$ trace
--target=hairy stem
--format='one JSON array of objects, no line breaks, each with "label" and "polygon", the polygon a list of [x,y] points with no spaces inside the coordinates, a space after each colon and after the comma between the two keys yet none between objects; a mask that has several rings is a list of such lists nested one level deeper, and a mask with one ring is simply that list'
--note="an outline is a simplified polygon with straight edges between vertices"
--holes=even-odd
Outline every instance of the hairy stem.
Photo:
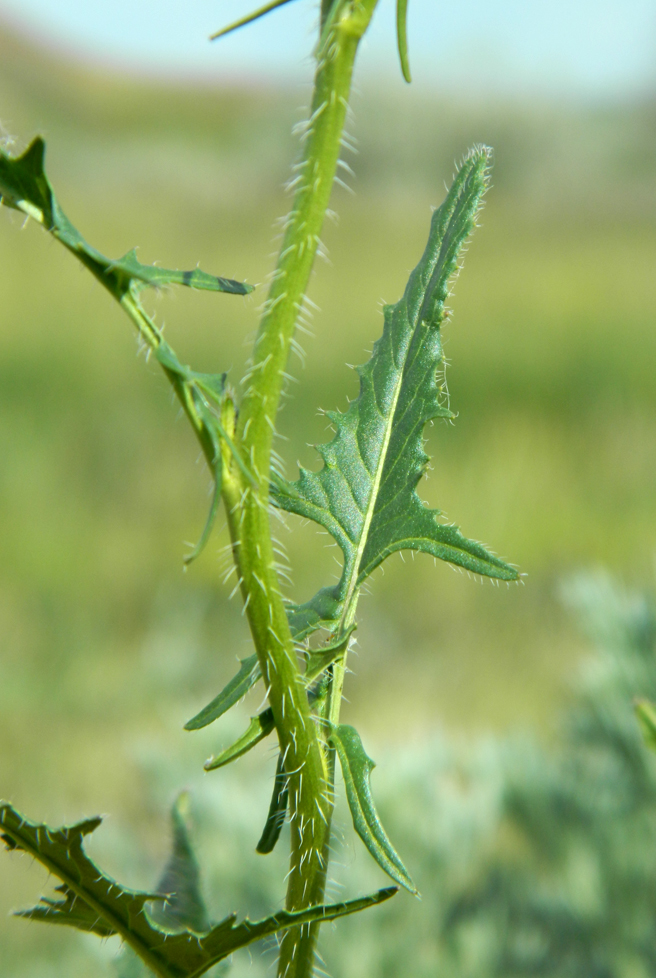
[{"label": "hairy stem", "polygon": [[[378,0],[334,0],[333,5],[322,4],[321,35],[317,53],[318,62],[310,117],[304,135],[304,153],[297,167],[297,187],[285,230],[279,258],[255,342],[251,363],[244,380],[245,389],[236,435],[241,451],[256,479],[256,486],[246,484],[231,461],[224,495],[246,611],[275,720],[289,784],[291,835],[291,854],[286,907],[295,911],[321,902],[324,890],[330,814],[332,803],[332,764],[328,764],[322,739],[313,719],[299,668],[276,571],[269,522],[269,476],[272,441],[291,343],[317,250],[337,168],[356,52]],[[309,978],[313,972],[317,927],[289,930],[282,940],[279,964],[280,978]]]}]

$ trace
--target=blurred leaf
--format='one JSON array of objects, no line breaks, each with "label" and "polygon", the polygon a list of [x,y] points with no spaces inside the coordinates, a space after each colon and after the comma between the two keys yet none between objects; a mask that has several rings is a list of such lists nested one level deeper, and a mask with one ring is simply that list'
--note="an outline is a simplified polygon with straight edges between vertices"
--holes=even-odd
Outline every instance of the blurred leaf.
[{"label": "blurred leaf", "polygon": [[279,753],[271,802],[263,833],[256,847],[256,851],[261,854],[268,854],[273,850],[279,838],[286,815],[288,804],[288,778],[284,768],[282,754]]},{"label": "blurred leaf", "polygon": [[411,83],[411,76],[408,56],[407,33],[407,12],[408,0],[397,0],[397,8],[396,12],[397,26],[397,40],[400,59],[403,76],[406,82]]},{"label": "blurred leaf", "polygon": [[0,198],[3,205],[19,210],[38,221],[75,255],[119,301],[127,293],[137,291],[147,286],[157,287],[172,284],[178,284],[199,289],[245,295],[254,287],[233,280],[208,274],[197,269],[185,272],[140,264],[134,249],[118,260],[110,260],[87,243],[61,210],[44,170],[45,142],[38,136],[20,157],[13,157],[0,148]]},{"label": "blurred leaf", "polygon": [[155,903],[149,912],[155,923],[166,929],[173,930],[187,929],[201,934],[210,930],[210,924],[200,890],[200,877],[198,864],[190,841],[188,825],[189,807],[189,796],[187,792],[182,792],[172,807],[171,816],[173,835],[173,842],[171,854],[157,887],[157,892],[165,896],[167,901]]},{"label": "blurred leaf", "polygon": [[241,27],[253,22],[277,8],[291,1],[289,0],[272,0],[252,13],[234,22],[210,36],[210,40],[214,40],[226,35]]},{"label": "blurred leaf", "polygon": [[344,725],[331,726],[330,741],[338,754],[344,778],[348,802],[356,831],[379,866],[399,884],[414,894],[418,893],[417,889],[391,843],[381,824],[372,799],[370,785],[370,775],[375,765],[365,752],[358,733],[352,726]]},{"label": "blurred leaf", "polygon": [[[200,891],[198,866],[189,837],[188,822],[189,797],[187,792],[181,792],[172,807],[171,812],[173,839],[171,855],[156,889],[166,900],[152,903],[148,909],[150,916],[154,922],[165,930],[176,931],[187,929],[197,933],[206,933],[211,927]],[[117,959],[115,969],[119,978],[141,978],[149,973],[131,947],[125,946]]]},{"label": "blurred leaf", "polygon": [[242,756],[273,731],[275,727],[272,710],[268,708],[257,716],[252,717],[248,728],[244,734],[228,748],[215,757],[206,762],[204,769],[208,771],[217,769]]},{"label": "blurred leaf", "polygon": [[255,684],[261,677],[261,673],[257,653],[241,661],[239,671],[216,697],[202,710],[186,723],[184,729],[189,730],[196,730],[205,727],[224,714],[244,696]]},{"label": "blurred leaf", "polygon": [[650,701],[646,699],[638,699],[635,703],[635,711],[639,721],[645,743],[651,749],[656,751],[656,706]]},{"label": "blurred leaf", "polygon": [[281,911],[261,921],[235,924],[236,915],[230,915],[206,933],[163,930],[153,924],[145,912],[145,903],[163,899],[161,895],[124,889],[101,871],[84,853],[82,839],[101,824],[101,818],[88,819],[73,826],[54,830],[45,825],[30,822],[8,804],[0,803],[0,830],[9,848],[25,850],[62,881],[65,898],[58,902],[46,900],[33,909],[20,912],[20,916],[71,925],[106,937],[117,933],[160,978],[197,978],[215,964],[242,947],[287,928],[319,921],[327,921],[359,911],[388,899],[396,892],[396,887],[384,889],[370,896],[338,904],[312,907],[300,912]]},{"label": "blurred leaf", "polygon": [[442,206],[433,215],[428,245],[398,304],[384,308],[384,330],[369,362],[359,368],[360,394],[344,414],[328,414],[337,431],[332,441],[317,448],[325,464],[318,473],[302,469],[296,483],[275,476],[270,487],[274,505],[320,524],[334,537],[344,554],[343,574],[337,589],[324,589],[304,607],[308,621],[322,617],[314,602],[330,599],[332,613],[344,601],[348,607],[364,581],[389,554],[404,549],[422,551],[481,575],[516,581],[518,571],[491,554],[479,543],[466,539],[455,526],[438,522],[439,511],[427,509],[414,490],[429,461],[423,450],[424,424],[436,417],[452,417],[438,373],[443,363],[440,330],[450,281],[457,268],[459,256],[473,228],[487,182],[491,151],[481,146],[467,156]]}]

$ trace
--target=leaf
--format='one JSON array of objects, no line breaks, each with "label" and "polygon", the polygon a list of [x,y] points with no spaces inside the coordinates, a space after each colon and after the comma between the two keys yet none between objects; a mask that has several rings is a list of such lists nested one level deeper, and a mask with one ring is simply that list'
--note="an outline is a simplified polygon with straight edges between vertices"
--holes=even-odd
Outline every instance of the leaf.
[{"label": "leaf", "polygon": [[236,925],[236,915],[230,915],[206,933],[197,933],[186,929],[176,933],[158,928],[145,913],[145,903],[162,897],[156,894],[127,890],[103,873],[86,855],[83,848],[83,838],[101,824],[101,818],[89,819],[69,827],[57,829],[28,821],[8,803],[0,803],[0,832],[10,848],[24,850],[40,862],[63,882],[65,899],[58,902],[47,900],[31,910],[20,912],[21,916],[66,924],[95,932],[104,937],[118,934],[159,978],[197,978],[218,962],[251,943],[290,927],[338,918],[380,903],[394,895],[396,887],[386,888],[366,897],[337,904],[312,907],[300,912],[281,911],[257,922],[246,920]]},{"label": "leaf", "polygon": [[[214,770],[227,764],[248,752],[275,729],[275,724],[271,708],[267,708],[256,716],[251,718],[249,726],[243,735],[229,747],[216,757],[208,760],[204,766],[205,771]],[[325,684],[318,683],[308,690],[308,699],[310,704],[317,708],[326,696]]]},{"label": "leaf", "polygon": [[305,672],[303,677],[306,683],[312,682],[347,651],[349,641],[357,625],[353,624],[347,632],[331,643],[316,650],[310,650],[307,655]]},{"label": "leaf", "polygon": [[208,274],[198,269],[187,272],[167,269],[139,263],[134,249],[118,260],[110,260],[88,244],[61,210],[44,170],[45,142],[38,136],[21,156],[13,157],[0,148],[0,199],[4,205],[21,211],[39,222],[86,265],[106,288],[119,300],[130,291],[138,291],[146,286],[157,287],[173,284],[199,289],[243,295],[251,291],[254,287],[230,279]]},{"label": "leaf", "polygon": [[208,705],[184,725],[185,730],[198,730],[213,722],[225,713],[243,697],[255,684],[261,677],[261,672],[257,655],[255,654],[241,661],[239,671],[224,688]]},{"label": "leaf", "polygon": [[[291,604],[287,610],[288,619],[294,640],[300,642],[309,635],[322,628],[334,631],[340,619],[343,609],[343,602],[340,598],[340,588],[334,586],[320,589],[309,601],[301,605]],[[272,487],[272,497],[275,502],[275,495]],[[282,491],[286,489],[283,484]]]},{"label": "leaf", "polygon": [[344,725],[331,726],[330,741],[338,754],[344,779],[349,806],[353,820],[354,828],[377,863],[390,877],[413,894],[418,894],[417,889],[392,845],[381,824],[372,799],[370,785],[370,775],[375,765],[365,752],[358,733],[352,726]]},{"label": "leaf", "polygon": [[[240,661],[240,668],[238,672],[209,704],[185,724],[184,729],[190,731],[198,730],[210,724],[223,715],[234,705],[241,700],[258,681],[262,677],[257,655],[255,654]],[[304,678],[307,682],[312,682],[344,651],[355,626],[353,626],[338,641],[307,653],[306,667]],[[292,627],[293,636],[296,641],[300,640]]]},{"label": "leaf", "polygon": [[210,536],[220,501],[222,481],[222,457],[219,438],[224,439],[246,476],[253,482],[253,477],[230,438],[226,434],[213,407],[220,409],[224,396],[226,375],[198,373],[181,364],[173,350],[162,338],[161,333],[145,313],[139,301],[139,292],[147,286],[156,287],[177,284],[199,289],[243,295],[251,291],[253,287],[231,279],[210,275],[198,269],[186,272],[140,264],[134,249],[118,260],[110,260],[88,244],[60,208],[44,170],[45,142],[38,136],[21,157],[12,157],[0,149],[0,202],[7,206],[20,210],[39,222],[85,265],[123,307],[153,350],[157,359],[173,381],[184,407],[195,425],[212,471],[214,486],[208,517],[199,542],[185,558],[187,565],[201,553]]},{"label": "leaf", "polygon": [[397,22],[397,40],[402,72],[405,81],[411,83],[411,76],[408,56],[407,33],[407,10],[408,0],[397,0],[396,18]]},{"label": "leaf", "polygon": [[443,365],[440,331],[449,282],[456,270],[459,255],[472,229],[486,185],[491,150],[481,147],[472,151],[464,162],[442,206],[433,215],[428,243],[420,262],[411,275],[402,300],[385,308],[383,337],[375,343],[373,355],[366,365],[359,367],[360,394],[344,414],[330,413],[337,432],[331,442],[317,447],[324,463],[319,473],[301,469],[296,483],[275,476],[271,484],[271,498],[276,506],[319,523],[334,537],[344,554],[343,575],[337,588],[325,589],[292,614],[304,615],[309,627],[324,615],[324,604],[333,615],[342,602],[349,606],[364,581],[389,554],[402,549],[420,550],[477,574],[516,581],[518,572],[476,542],[466,539],[455,526],[439,522],[439,511],[426,508],[414,490],[429,461],[423,450],[423,427],[432,418],[453,416],[444,402],[445,393],[438,374]]},{"label": "leaf", "polygon": [[656,751],[656,706],[649,700],[643,698],[635,701],[635,710],[642,732],[645,743],[650,749]]},{"label": "leaf", "polygon": [[277,8],[291,1],[289,0],[270,0],[270,1],[250,14],[234,22],[210,36],[210,40],[215,40],[230,33],[239,28],[253,22]]},{"label": "leaf", "polygon": [[[173,842],[171,854],[156,890],[166,898],[164,902],[158,901],[148,906],[148,911],[152,920],[164,930],[178,931],[186,928],[197,933],[207,933],[211,927],[200,891],[199,870],[189,837],[188,823],[189,811],[189,794],[182,791],[173,805],[171,811]],[[147,978],[148,973],[141,961],[130,947],[124,946],[114,968],[120,978]]]},{"label": "leaf", "polygon": [[150,915],[154,922],[163,928],[174,931],[185,929],[198,933],[206,933],[211,927],[200,891],[200,876],[199,867],[190,841],[188,824],[189,812],[189,792],[181,792],[172,807],[171,814],[173,841],[171,854],[156,889],[157,893],[166,897],[165,902],[158,901],[149,909]]},{"label": "leaf", "polygon": [[284,769],[282,754],[279,753],[272,797],[265,826],[261,837],[256,847],[256,851],[261,854],[267,854],[273,851],[282,830],[288,806],[288,777]]},{"label": "leaf", "polygon": [[252,717],[248,728],[244,734],[228,748],[215,757],[205,763],[204,768],[207,771],[215,770],[242,756],[273,731],[275,727],[272,710],[268,708],[257,716]]}]

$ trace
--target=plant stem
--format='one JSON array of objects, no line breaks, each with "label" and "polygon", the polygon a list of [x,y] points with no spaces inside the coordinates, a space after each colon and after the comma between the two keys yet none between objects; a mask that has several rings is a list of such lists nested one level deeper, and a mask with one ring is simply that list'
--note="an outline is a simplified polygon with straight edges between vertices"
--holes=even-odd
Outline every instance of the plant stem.
[{"label": "plant stem", "polygon": [[[269,519],[269,472],[273,435],[291,343],[316,254],[336,172],[357,47],[371,19],[378,0],[336,0],[330,7],[322,2],[321,34],[310,118],[304,136],[304,154],[297,168],[297,187],[249,367],[243,382],[246,387],[236,430],[237,443],[256,478],[256,486],[247,485],[229,458],[224,490],[228,521],[247,615],[274,717],[289,783],[291,835],[291,851],[286,908],[295,911],[321,902],[324,893],[334,764],[328,758],[311,712],[299,668],[275,567]],[[309,978],[313,972],[317,927],[290,929],[282,939],[278,972],[281,978]]]}]

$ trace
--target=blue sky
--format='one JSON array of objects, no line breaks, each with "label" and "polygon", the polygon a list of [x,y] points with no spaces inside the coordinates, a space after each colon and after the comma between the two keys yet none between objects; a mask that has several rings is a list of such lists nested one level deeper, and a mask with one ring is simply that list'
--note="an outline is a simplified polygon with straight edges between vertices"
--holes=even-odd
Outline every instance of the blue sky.
[{"label": "blue sky", "polygon": [[[650,0],[460,0],[409,0],[409,43],[414,78],[417,86],[479,94],[566,98],[614,98],[656,90],[656,2]],[[211,32],[260,5],[262,0],[118,0],[102,3],[97,0],[0,0],[0,18],[86,59],[169,75],[223,75],[272,79],[309,77],[313,27],[316,19],[316,0],[295,0],[252,26],[210,45],[206,39]],[[381,0],[360,60],[360,80],[372,82],[389,71],[400,86],[394,42],[394,0]]]}]

